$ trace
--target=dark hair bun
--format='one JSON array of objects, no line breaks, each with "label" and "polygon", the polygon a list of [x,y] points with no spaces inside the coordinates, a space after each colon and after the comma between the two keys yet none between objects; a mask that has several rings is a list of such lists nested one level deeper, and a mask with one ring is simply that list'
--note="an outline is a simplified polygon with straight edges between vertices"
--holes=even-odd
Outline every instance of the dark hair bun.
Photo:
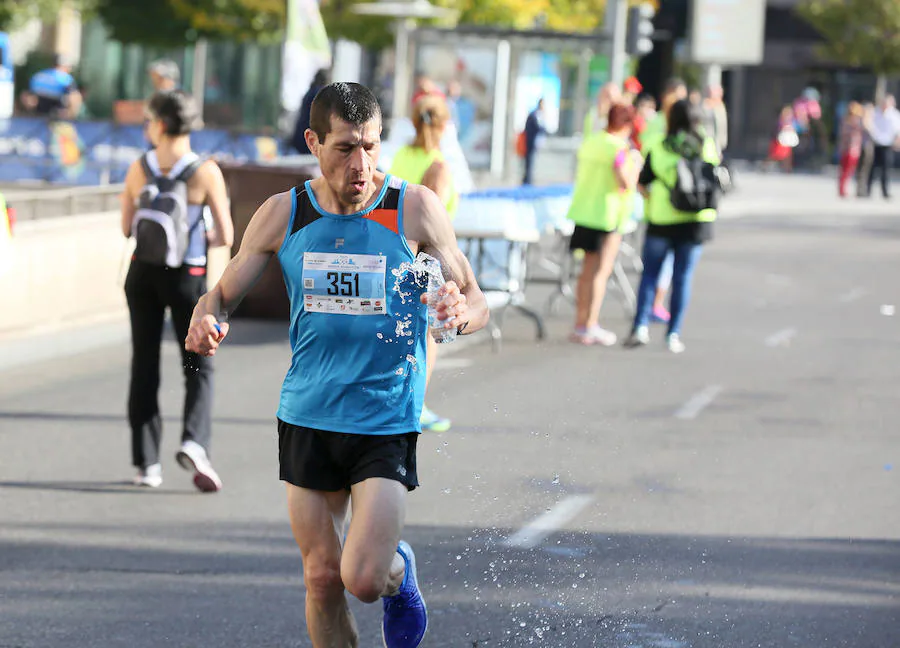
[{"label": "dark hair bun", "polygon": [[149,103],[149,111],[163,123],[166,135],[175,136],[185,135],[202,126],[196,103],[191,95],[181,90],[161,92],[154,94]]}]

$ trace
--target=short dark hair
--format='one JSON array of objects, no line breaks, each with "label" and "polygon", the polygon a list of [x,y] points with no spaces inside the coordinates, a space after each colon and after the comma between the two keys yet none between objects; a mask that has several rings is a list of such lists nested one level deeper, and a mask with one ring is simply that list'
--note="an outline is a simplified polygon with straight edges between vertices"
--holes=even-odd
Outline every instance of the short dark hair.
[{"label": "short dark hair", "polygon": [[200,126],[200,117],[196,103],[192,96],[182,90],[156,92],[151,98],[148,107],[150,113],[155,117],[161,120],[164,126],[166,134],[172,136],[186,135]]},{"label": "short dark hair", "polygon": [[375,96],[370,89],[358,83],[342,82],[336,82],[323,87],[316,95],[312,103],[310,111],[310,129],[316,133],[320,143],[324,142],[326,135],[330,132],[331,124],[331,117],[335,116],[344,121],[357,126],[376,118],[380,121],[382,117],[382,111]]},{"label": "short dark hair", "polygon": [[667,81],[664,87],[664,94],[668,94],[677,91],[683,87],[687,91],[687,86],[686,82],[682,79],[678,77],[670,77]]}]

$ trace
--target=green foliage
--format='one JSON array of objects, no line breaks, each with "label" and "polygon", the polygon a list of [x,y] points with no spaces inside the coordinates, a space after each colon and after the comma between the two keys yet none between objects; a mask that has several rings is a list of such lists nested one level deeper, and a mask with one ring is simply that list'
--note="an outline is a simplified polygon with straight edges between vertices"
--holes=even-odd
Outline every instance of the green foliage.
[{"label": "green foliage", "polygon": [[[66,4],[66,0],[0,0],[0,31],[12,31],[22,26],[32,19],[51,19],[58,14],[62,6]],[[84,2],[73,2],[73,6],[80,7]]]},{"label": "green foliage", "polygon": [[606,0],[434,0],[435,4],[459,11],[459,22],[464,23],[500,26],[526,30],[537,27],[570,32],[584,32],[594,30],[603,22]]},{"label": "green foliage", "polygon": [[825,56],[843,64],[868,68],[877,74],[892,74],[900,72],[900,3],[895,0],[804,0],[797,8],[797,12],[823,36],[825,43],[821,49]]},{"label": "green foliage", "polygon": [[393,42],[393,32],[391,26],[394,20],[390,18],[360,15],[353,12],[351,7],[373,0],[322,0],[320,9],[325,27],[330,39],[336,39],[341,38],[357,42],[365,47],[377,50],[390,47]]},{"label": "green foliage", "polygon": [[166,48],[183,46],[200,38],[214,40],[272,42],[281,39],[286,18],[286,3],[281,0],[96,0],[96,12],[104,22],[113,38],[124,43],[134,43]]},{"label": "green foliage", "polygon": [[[431,0],[434,5],[458,11],[458,23],[505,27],[525,30],[538,27],[562,31],[583,32],[595,29],[602,23],[605,7],[605,0]],[[330,38],[344,38],[357,41],[368,47],[375,49],[390,47],[393,42],[391,27],[393,19],[357,15],[350,9],[355,5],[373,0],[323,0],[321,7],[324,22]],[[420,21],[424,25],[430,21]]]}]

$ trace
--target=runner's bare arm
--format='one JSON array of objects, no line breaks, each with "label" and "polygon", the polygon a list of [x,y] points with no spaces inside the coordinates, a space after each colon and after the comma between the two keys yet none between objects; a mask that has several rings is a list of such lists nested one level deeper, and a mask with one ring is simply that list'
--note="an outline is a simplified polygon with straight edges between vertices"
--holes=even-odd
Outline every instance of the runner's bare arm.
[{"label": "runner's bare arm", "polygon": [[209,247],[229,247],[233,244],[234,230],[225,180],[221,170],[215,162],[208,160],[198,169],[197,176],[206,189],[206,203],[210,209],[214,225],[208,236]]},{"label": "runner's bare arm", "polygon": [[233,311],[262,275],[271,257],[277,253],[284,239],[292,204],[290,193],[286,192],[271,197],[259,208],[252,218],[243,237],[238,254],[231,260],[217,284],[199,300],[194,310],[185,346],[186,350],[209,356],[213,355],[228,331],[228,323],[218,321],[219,314]]},{"label": "runner's bare arm", "polygon": [[124,188],[120,195],[121,215],[121,228],[123,233],[126,238],[130,238],[132,233],[132,225],[136,208],[136,200],[140,192],[144,177],[139,160],[131,164],[126,175]]},{"label": "runner's bare arm", "polygon": [[468,260],[459,248],[451,221],[437,196],[428,188],[416,185],[408,185],[404,203],[404,227],[406,236],[412,248],[427,253],[439,260],[447,283],[444,288],[444,299],[437,306],[438,318],[447,321],[446,328],[460,327],[461,332],[471,333],[484,327],[489,319],[489,311],[485,297],[478,284]]}]

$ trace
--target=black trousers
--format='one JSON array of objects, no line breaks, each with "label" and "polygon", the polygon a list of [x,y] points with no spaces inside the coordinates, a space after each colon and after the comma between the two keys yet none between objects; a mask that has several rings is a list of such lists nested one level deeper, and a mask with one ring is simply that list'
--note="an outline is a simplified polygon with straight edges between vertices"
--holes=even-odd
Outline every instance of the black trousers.
[{"label": "black trousers", "polygon": [[875,145],[873,161],[869,174],[867,184],[868,195],[871,195],[871,191],[877,169],[880,173],[881,185],[884,198],[890,197],[890,176],[893,166],[894,151],[891,146],[887,146]]},{"label": "black trousers", "polygon": [[527,148],[524,159],[524,168],[523,185],[532,185],[532,173],[535,153],[537,149],[533,148]]},{"label": "black trousers", "polygon": [[183,414],[182,441],[193,440],[208,450],[211,433],[211,415],[213,384],[212,359],[185,351],[184,344],[193,310],[198,300],[206,291],[206,269],[189,266],[173,269],[151,265],[133,259],[125,283],[125,292],[130,313],[132,336],[132,353],[131,376],[128,403],[128,414],[132,435],[132,458],[134,466],[145,467],[158,462],[162,430],[162,421],[159,409],[158,394],[160,383],[160,350],[166,307],[170,309],[177,343],[181,350],[186,390]]}]

